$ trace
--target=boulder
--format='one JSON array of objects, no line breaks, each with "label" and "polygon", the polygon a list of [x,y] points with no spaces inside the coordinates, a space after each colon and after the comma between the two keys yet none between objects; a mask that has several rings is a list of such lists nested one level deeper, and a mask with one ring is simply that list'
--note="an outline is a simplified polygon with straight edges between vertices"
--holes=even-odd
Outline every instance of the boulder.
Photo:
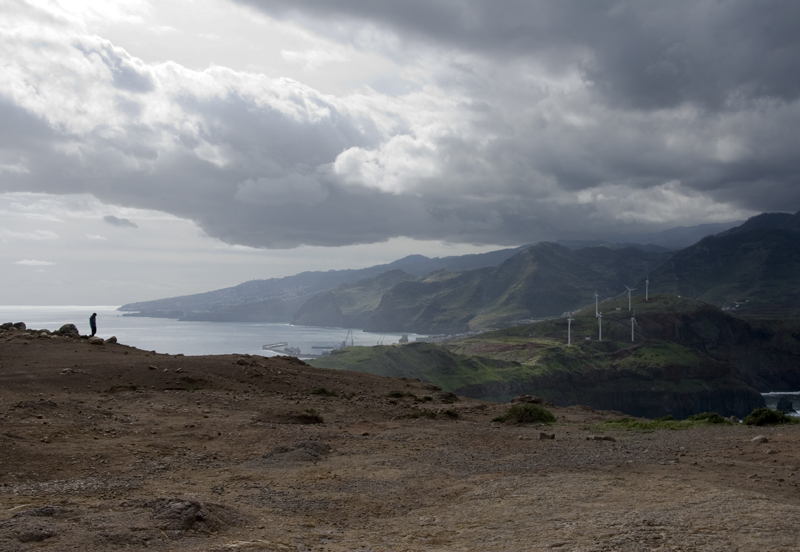
[{"label": "boulder", "polygon": [[13,323],[9,322],[7,322],[0,325],[0,330],[8,330],[12,328],[13,327]]},{"label": "boulder", "polygon": [[794,411],[793,403],[785,397],[781,397],[777,403],[776,410],[785,412],[790,413]]},{"label": "boulder", "polygon": [[759,435],[751,439],[752,442],[758,444],[766,443],[769,441],[767,437],[763,435]]},{"label": "boulder", "polygon": [[26,330],[26,324],[23,322],[18,322],[13,324],[13,327],[18,330]]},{"label": "boulder", "polygon": [[62,326],[56,333],[66,336],[71,337],[80,337],[80,334],[77,328],[74,324],[69,323]]},{"label": "boulder", "polygon": [[540,397],[534,395],[524,394],[515,397],[511,399],[510,403],[519,403],[538,404],[551,407],[555,405]]},{"label": "boulder", "polygon": [[118,341],[116,337],[117,336],[111,336],[105,340],[105,343],[110,344],[116,344]]},{"label": "boulder", "polygon": [[88,343],[94,345],[101,345],[105,343],[104,339],[96,336],[94,336],[89,338]]}]

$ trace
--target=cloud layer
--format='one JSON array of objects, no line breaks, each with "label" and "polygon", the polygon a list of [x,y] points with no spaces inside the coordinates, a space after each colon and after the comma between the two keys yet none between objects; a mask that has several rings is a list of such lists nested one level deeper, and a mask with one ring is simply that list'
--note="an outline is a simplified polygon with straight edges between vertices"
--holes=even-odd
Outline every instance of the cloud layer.
[{"label": "cloud layer", "polygon": [[[31,191],[58,194],[89,193],[110,204],[158,210],[195,221],[207,233],[230,243],[269,248],[372,243],[396,237],[482,244],[519,244],[544,239],[596,236],[739,218],[764,210],[800,210],[800,147],[794,137],[800,121],[800,40],[797,36],[800,6],[793,1],[753,2],[505,2],[425,0],[356,2],[345,0],[243,1],[239,3],[328,40],[382,56],[401,69],[383,93],[365,85],[339,97],[322,93],[295,80],[213,66],[198,72],[171,62],[147,63],[86,28],[83,20],[21,1],[0,0],[5,15],[0,26],[0,191]],[[348,64],[339,54],[285,53],[313,68],[322,63]]]}]

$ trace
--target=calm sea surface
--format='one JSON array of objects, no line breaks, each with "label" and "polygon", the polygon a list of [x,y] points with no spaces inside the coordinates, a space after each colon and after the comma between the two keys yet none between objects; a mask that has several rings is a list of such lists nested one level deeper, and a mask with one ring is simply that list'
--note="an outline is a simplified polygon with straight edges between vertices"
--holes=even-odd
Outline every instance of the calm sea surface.
[{"label": "calm sea surface", "polygon": [[[169,319],[134,317],[125,317],[113,306],[0,306],[0,322],[25,322],[28,328],[56,330],[66,323],[74,323],[82,334],[90,334],[89,317],[93,312],[97,313],[98,336],[105,338],[115,335],[120,343],[146,350],[154,350],[159,353],[194,355],[244,353],[274,356],[279,354],[261,349],[262,345],[286,341],[290,347],[301,348],[301,355],[322,352],[312,346],[328,346],[341,343],[347,337],[348,329],[340,329],[294,326],[288,324],[215,322],[181,322]],[[354,344],[366,346],[397,343],[402,333],[375,334],[352,329]],[[417,334],[408,334],[409,340],[414,340]]]}]

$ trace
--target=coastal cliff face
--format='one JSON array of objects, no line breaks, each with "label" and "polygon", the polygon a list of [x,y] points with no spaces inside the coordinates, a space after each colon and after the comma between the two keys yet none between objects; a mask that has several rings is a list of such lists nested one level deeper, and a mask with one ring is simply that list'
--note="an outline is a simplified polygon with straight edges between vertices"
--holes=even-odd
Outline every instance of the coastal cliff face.
[{"label": "coastal cliff face", "polygon": [[733,373],[736,377],[762,392],[775,391],[791,391],[800,389],[800,320],[749,320],[736,317],[709,305],[703,305],[691,312],[642,313],[636,316],[641,331],[650,337],[666,340],[701,351],[712,358],[730,363]]},{"label": "coastal cliff face", "polygon": [[473,340],[469,348],[480,349],[481,354],[459,354],[443,346],[430,343],[414,343],[403,346],[353,347],[334,352],[330,357],[311,361],[314,366],[360,371],[384,376],[417,378],[437,384],[444,390],[468,397],[504,402],[517,395],[528,394],[541,396],[559,406],[582,404],[597,408],[616,410],[633,416],[658,417],[669,415],[681,418],[704,411],[715,411],[726,416],[735,415],[741,417],[764,404],[764,398],[757,391],[732,375],[732,366],[696,351],[688,350],[675,344],[658,342],[624,349],[612,343],[592,343],[570,348],[534,343],[504,343]]}]

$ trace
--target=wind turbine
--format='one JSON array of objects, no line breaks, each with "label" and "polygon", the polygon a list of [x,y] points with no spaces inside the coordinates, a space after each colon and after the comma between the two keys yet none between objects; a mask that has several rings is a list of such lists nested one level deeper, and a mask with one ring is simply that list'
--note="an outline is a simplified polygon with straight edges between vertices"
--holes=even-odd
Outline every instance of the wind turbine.
[{"label": "wind turbine", "polygon": [[596,289],[595,291],[595,296],[594,294],[596,301],[596,318],[598,315],[598,300],[599,294],[598,296]]},{"label": "wind turbine", "polygon": [[599,338],[598,341],[602,342],[602,312],[599,312],[597,317],[598,319],[599,334]]},{"label": "wind turbine", "polygon": [[637,288],[630,288],[627,286],[625,286],[627,290],[627,294],[629,301],[629,311],[631,311],[631,292],[635,290]]},{"label": "wind turbine", "polygon": [[646,279],[646,303],[649,299],[649,274]]},{"label": "wind turbine", "polygon": [[573,320],[571,317],[571,312],[568,312],[568,319],[567,317],[568,325],[568,346],[571,346],[571,323]]},{"label": "wind turbine", "polygon": [[635,319],[635,310],[631,318],[631,341],[634,342],[634,327],[637,323]]}]

